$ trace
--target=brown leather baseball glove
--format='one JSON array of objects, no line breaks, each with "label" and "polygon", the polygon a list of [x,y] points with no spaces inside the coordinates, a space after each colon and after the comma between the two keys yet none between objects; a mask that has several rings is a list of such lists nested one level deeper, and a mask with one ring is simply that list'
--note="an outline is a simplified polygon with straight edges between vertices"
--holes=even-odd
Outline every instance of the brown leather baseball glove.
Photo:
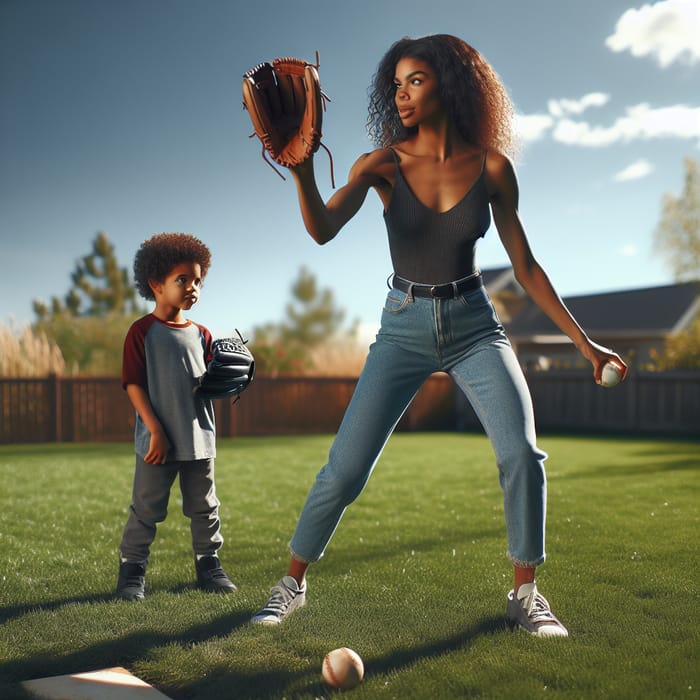
[{"label": "brown leather baseball glove", "polygon": [[[269,163],[266,154],[276,163],[285,167],[293,167],[305,161],[322,146],[331,155],[321,142],[322,132],[322,117],[328,97],[322,92],[318,72],[318,53],[317,64],[313,65],[302,59],[288,57],[276,58],[271,63],[262,62],[244,74],[242,83],[243,103],[252,121],[254,133],[261,141],[263,158]],[[331,159],[331,179],[333,177]],[[275,169],[283,179],[283,175]]]}]

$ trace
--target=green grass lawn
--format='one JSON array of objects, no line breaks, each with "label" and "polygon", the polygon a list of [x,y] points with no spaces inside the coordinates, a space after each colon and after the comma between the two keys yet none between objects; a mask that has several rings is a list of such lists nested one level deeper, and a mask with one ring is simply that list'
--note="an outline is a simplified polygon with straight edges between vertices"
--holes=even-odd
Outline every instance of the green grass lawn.
[{"label": "green grass lawn", "polygon": [[0,446],[0,699],[21,697],[18,681],[122,665],[177,700],[243,698],[323,698],[335,695],[321,683],[320,668],[324,652],[339,646],[351,646],[365,659],[366,679],[351,698],[691,698],[700,696],[698,575],[699,442],[685,441],[543,436],[539,445],[549,453],[548,561],[539,571],[538,584],[572,634],[567,640],[541,640],[507,630],[504,622],[505,596],[511,586],[499,485],[490,443],[480,435],[401,433],[391,439],[366,490],[347,513],[323,560],[310,570],[308,605],[277,629],[247,623],[287,567],[288,543],[305,495],[329,448],[332,436],[220,439],[217,466],[225,542],[220,558],[240,590],[231,596],[213,596],[196,591],[188,527],[175,486],[168,519],[159,529],[149,565],[146,600],[140,604],[111,600],[117,573],[117,549],[130,498],[133,459],[131,444]]}]

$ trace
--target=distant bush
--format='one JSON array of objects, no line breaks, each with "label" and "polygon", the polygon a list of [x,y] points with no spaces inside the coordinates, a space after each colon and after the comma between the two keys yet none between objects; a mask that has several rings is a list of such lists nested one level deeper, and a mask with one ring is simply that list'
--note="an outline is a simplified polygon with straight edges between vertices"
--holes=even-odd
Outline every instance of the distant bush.
[{"label": "distant bush", "polygon": [[101,317],[91,316],[73,316],[63,313],[55,315],[49,320],[38,323],[35,327],[60,348],[70,374],[77,374],[93,376],[120,376],[121,370],[124,338],[131,324],[137,316],[112,313]]},{"label": "distant bush", "polygon": [[670,338],[666,341],[662,352],[652,354],[652,364],[650,369],[663,371],[677,369],[700,369],[700,315],[698,315],[687,329]]}]

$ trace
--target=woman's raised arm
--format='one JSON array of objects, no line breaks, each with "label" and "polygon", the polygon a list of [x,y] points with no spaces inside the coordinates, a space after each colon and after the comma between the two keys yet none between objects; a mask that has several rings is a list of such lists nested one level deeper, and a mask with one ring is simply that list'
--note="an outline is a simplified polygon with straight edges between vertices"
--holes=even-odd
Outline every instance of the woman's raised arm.
[{"label": "woman's raised arm", "polygon": [[307,230],[312,237],[318,244],[322,245],[333,239],[344,225],[355,215],[362,205],[370,188],[379,187],[386,183],[376,171],[376,167],[381,159],[377,151],[360,156],[350,170],[347,183],[335,192],[325,204],[316,185],[312,158],[300,165],[290,169],[295,180],[302,217]]}]

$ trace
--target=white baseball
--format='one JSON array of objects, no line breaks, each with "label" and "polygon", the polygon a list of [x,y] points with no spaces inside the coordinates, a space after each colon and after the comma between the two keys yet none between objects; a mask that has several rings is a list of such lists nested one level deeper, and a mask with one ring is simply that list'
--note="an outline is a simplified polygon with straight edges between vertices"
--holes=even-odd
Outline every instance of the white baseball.
[{"label": "white baseball", "polygon": [[345,690],[354,688],[363,680],[364,672],[364,665],[360,656],[354,651],[346,647],[342,647],[333,650],[327,653],[324,659],[322,667],[322,676],[326,683],[331,687]]},{"label": "white baseball", "polygon": [[601,375],[601,380],[600,385],[604,387],[612,387],[618,384],[621,378],[621,372],[618,366],[612,362],[608,362],[603,368]]}]

